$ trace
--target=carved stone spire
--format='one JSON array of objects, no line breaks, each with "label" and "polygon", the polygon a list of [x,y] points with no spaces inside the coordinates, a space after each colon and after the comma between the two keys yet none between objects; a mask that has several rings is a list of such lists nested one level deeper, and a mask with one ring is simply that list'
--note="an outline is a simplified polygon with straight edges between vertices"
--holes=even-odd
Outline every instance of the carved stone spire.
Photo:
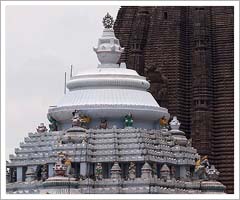
[{"label": "carved stone spire", "polygon": [[152,178],[152,169],[150,165],[146,162],[145,163],[141,169],[141,178],[145,179],[149,179]]},{"label": "carved stone spire", "polygon": [[119,162],[115,162],[111,169],[111,178],[114,179],[121,179],[121,169],[118,163]]}]

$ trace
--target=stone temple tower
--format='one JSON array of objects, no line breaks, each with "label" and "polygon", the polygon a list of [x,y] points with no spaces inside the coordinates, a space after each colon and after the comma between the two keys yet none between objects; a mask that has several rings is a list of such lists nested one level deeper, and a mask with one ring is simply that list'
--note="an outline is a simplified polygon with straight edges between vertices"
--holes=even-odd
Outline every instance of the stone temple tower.
[{"label": "stone temple tower", "polygon": [[177,115],[182,124],[181,127],[186,134],[188,138],[192,138],[193,144],[202,155],[208,155],[210,160],[214,163],[221,172],[220,179],[227,187],[227,193],[233,193],[234,173],[234,101],[234,67],[233,63],[234,47],[233,27],[234,23],[233,15],[234,11],[234,7],[228,6],[196,7],[192,6],[158,6],[138,7],[122,6],[119,10],[117,18],[114,26],[115,32],[121,43],[125,47],[125,51],[122,55],[120,61],[125,62],[129,68],[137,70],[140,74],[145,76],[151,83],[150,90],[154,97],[161,106],[167,107],[172,116]]},{"label": "stone temple tower", "polygon": [[136,23],[133,24],[133,26],[132,31],[137,34],[132,34],[130,41],[130,47],[129,52],[131,52],[128,58],[128,64],[130,67],[130,68],[134,69],[139,72],[140,75],[144,75],[144,49],[146,42],[148,26],[149,26],[149,14],[147,10],[145,7],[141,7],[138,12],[136,18]]}]

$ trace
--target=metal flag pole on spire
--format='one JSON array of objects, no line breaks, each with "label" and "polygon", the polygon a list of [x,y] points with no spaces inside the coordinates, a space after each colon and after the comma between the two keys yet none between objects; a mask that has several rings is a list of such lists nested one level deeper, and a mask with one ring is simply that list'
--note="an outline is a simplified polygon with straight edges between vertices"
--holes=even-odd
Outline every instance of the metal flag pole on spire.
[{"label": "metal flag pole on spire", "polygon": [[72,77],[73,73],[73,65],[71,65],[70,74],[70,79]]},{"label": "metal flag pole on spire", "polygon": [[66,94],[66,72],[65,72],[64,85],[64,94]]}]

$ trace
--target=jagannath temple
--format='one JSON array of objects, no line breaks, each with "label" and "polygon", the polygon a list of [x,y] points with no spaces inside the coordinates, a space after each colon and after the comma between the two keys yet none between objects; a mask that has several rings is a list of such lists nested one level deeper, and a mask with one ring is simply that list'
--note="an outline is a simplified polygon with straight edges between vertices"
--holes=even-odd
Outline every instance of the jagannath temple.
[{"label": "jagannath temple", "polygon": [[184,194],[225,193],[225,186],[218,181],[219,171],[208,160],[207,156],[200,156],[192,146],[191,139],[187,139],[184,132],[180,130],[180,123],[176,116],[171,117],[166,108],[160,107],[154,98],[148,91],[150,84],[145,77],[141,76],[135,71],[127,68],[126,63],[118,63],[121,54],[124,50],[115,36],[113,28],[113,19],[108,13],[103,19],[104,30],[102,35],[99,39],[97,47],[93,49],[96,53],[100,64],[93,70],[83,71],[75,76],[71,75],[67,85],[68,91],[55,106],[50,106],[47,115],[49,122],[49,129],[42,123],[37,127],[36,132],[29,134],[15,151],[15,155],[9,155],[10,161],[6,163],[7,167],[6,175],[7,185],[6,191],[10,194],[104,194],[112,193],[117,194],[132,194],[136,193],[159,194]]}]

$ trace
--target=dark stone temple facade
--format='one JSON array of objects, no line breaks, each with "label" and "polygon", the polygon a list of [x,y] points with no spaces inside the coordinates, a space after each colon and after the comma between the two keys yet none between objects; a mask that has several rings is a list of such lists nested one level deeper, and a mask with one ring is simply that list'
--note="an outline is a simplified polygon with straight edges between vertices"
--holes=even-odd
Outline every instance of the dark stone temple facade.
[{"label": "dark stone temple facade", "polygon": [[153,6],[144,7],[122,6],[119,11],[114,27],[116,37],[119,38],[121,45],[125,47],[125,53],[122,54],[120,62],[126,62],[128,67],[133,69],[150,80],[151,84],[150,91],[158,102],[163,107],[167,107],[172,116],[177,116],[182,123],[182,129],[188,136],[192,138],[192,143],[201,155],[207,155],[211,161],[221,173],[219,179],[227,188],[227,193],[234,193],[234,76],[234,8],[225,6],[203,7],[185,7],[181,6],[175,7],[165,7]]}]

